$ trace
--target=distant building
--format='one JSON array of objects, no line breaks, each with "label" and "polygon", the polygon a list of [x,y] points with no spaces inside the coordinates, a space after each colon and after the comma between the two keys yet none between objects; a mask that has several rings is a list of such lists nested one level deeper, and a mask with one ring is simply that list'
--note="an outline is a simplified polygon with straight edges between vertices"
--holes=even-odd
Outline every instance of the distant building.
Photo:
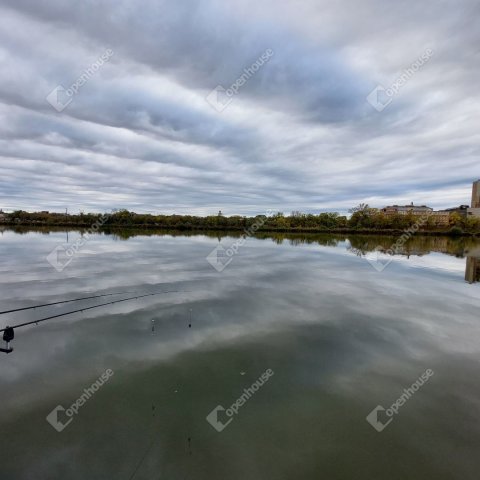
[{"label": "distant building", "polygon": [[455,207],[447,209],[445,211],[450,213],[451,214],[456,213],[459,215],[463,217],[467,217],[467,213],[470,207],[467,205],[460,205],[459,207]]},{"label": "distant building", "polygon": [[450,212],[446,211],[433,211],[429,214],[429,217],[433,218],[435,224],[440,225],[449,225],[450,219]]},{"label": "distant building", "polygon": [[480,208],[480,180],[478,180],[473,183],[472,193],[472,197],[471,208],[473,209]]},{"label": "distant building", "polygon": [[422,206],[415,206],[412,201],[411,205],[401,206],[396,205],[384,207],[381,211],[386,215],[392,215],[396,214],[405,215],[411,214],[416,215],[427,215],[434,211],[433,209],[424,205]]},{"label": "distant building", "polygon": [[414,205],[413,202],[409,205],[403,206],[396,205],[384,207],[381,211],[387,216],[394,215],[411,215],[421,217],[425,217],[432,218],[436,225],[448,225],[450,220],[450,211],[433,211],[433,209],[425,205],[419,206]]},{"label": "distant building", "polygon": [[472,195],[471,206],[465,205],[461,205],[458,207],[451,208],[444,210],[450,213],[456,213],[463,217],[467,217],[472,216],[480,218],[480,180],[476,180],[478,181],[473,182],[472,191]]},{"label": "distant building", "polygon": [[463,217],[467,217],[472,216],[480,218],[480,180],[473,182],[471,208],[467,205],[462,205],[441,211],[433,211],[433,209],[424,205],[420,206],[413,205],[413,201],[410,205],[402,206],[396,205],[384,207],[381,211],[386,215],[402,215],[427,216],[433,219],[436,225],[448,225],[450,220],[450,215],[455,213]]},{"label": "distant building", "polygon": [[471,206],[472,207],[467,210],[467,214],[468,216],[472,216],[480,218],[480,180],[476,180],[478,181],[473,182],[472,193],[472,199]]}]

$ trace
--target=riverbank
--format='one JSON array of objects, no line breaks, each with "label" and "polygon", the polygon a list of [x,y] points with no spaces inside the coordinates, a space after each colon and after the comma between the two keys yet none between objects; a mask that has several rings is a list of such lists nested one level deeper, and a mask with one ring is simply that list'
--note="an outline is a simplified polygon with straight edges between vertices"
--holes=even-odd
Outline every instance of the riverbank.
[{"label": "riverbank", "polygon": [[[219,232],[224,233],[233,232],[237,234],[246,233],[247,228],[243,227],[221,226],[215,226],[207,228],[196,226],[176,226],[175,228],[165,225],[139,224],[109,224],[97,227],[94,231],[107,232],[111,232],[123,230],[140,231],[147,231],[152,232],[156,231],[168,233],[173,231],[181,233],[185,233],[190,232],[199,234],[211,232],[212,233]],[[406,233],[406,230],[396,229],[376,229],[354,228],[307,228],[303,227],[291,228],[269,228],[258,228],[255,233],[272,234],[278,233],[303,234],[331,234],[354,235],[395,236],[400,236]],[[76,223],[60,222],[54,225],[42,222],[34,222],[36,223],[24,222],[9,223],[3,222],[0,226],[15,229],[25,230],[38,228],[43,230],[48,229],[65,231],[66,230],[74,230],[87,231],[92,229],[92,224],[84,223]],[[480,232],[467,232],[453,229],[445,230],[440,230],[419,230],[411,235],[424,236],[475,237],[473,238],[480,238]],[[251,231],[248,235],[252,235]]]},{"label": "riverbank", "polygon": [[464,236],[480,235],[480,218],[451,214],[448,222],[440,221],[435,217],[421,217],[417,215],[387,214],[365,206],[357,207],[349,218],[336,212],[323,212],[315,215],[296,212],[286,215],[281,212],[250,216],[224,216],[220,210],[217,215],[200,216],[171,214],[165,215],[141,214],[124,210],[115,210],[105,213],[94,213],[64,214],[49,212],[33,212],[17,211],[10,213],[0,212],[0,225],[17,226],[54,227],[91,229],[95,231],[106,228],[111,228],[156,230],[173,229],[184,231],[233,231],[246,232],[249,236],[255,232],[332,233],[351,234],[400,235],[407,233],[420,231],[426,235],[441,235]]}]

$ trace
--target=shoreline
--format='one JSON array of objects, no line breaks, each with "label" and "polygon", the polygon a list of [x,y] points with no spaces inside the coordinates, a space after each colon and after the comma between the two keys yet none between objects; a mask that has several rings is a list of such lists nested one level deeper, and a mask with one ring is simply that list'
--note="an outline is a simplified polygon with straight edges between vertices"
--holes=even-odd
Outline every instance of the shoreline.
[{"label": "shoreline", "polygon": [[[254,233],[267,233],[316,234],[369,235],[400,236],[404,234],[406,230],[392,229],[365,229],[343,228],[328,229],[308,228],[303,228],[260,228]],[[192,226],[179,226],[175,227],[162,225],[140,224],[131,224],[127,225],[117,224],[109,224],[98,227],[98,232],[104,232],[120,230],[169,231],[202,233],[203,232],[245,232],[247,228],[237,227],[231,227],[213,226],[208,228]],[[35,223],[22,223],[2,222],[0,227],[6,227],[10,229],[20,228],[25,229],[31,228],[52,229],[88,230],[92,228],[92,224],[70,223],[65,222],[63,223],[53,224],[37,222]],[[411,235],[414,236],[437,236],[460,237],[480,237],[480,232],[452,232],[449,230],[419,230]],[[250,237],[256,234],[249,234]]]}]

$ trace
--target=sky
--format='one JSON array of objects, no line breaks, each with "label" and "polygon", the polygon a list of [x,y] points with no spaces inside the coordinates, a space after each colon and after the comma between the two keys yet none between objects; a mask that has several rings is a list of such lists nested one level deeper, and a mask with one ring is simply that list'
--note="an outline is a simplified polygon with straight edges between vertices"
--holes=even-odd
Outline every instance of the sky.
[{"label": "sky", "polygon": [[480,178],[480,5],[478,1],[406,0],[393,2],[381,0],[261,0],[192,0],[172,1],[86,0],[74,3],[57,0],[0,0],[0,209],[100,212],[122,207],[136,212],[194,214],[256,215],[268,210],[309,212],[336,211],[343,213],[362,202],[374,207],[412,202],[440,209],[470,203],[472,181]]}]

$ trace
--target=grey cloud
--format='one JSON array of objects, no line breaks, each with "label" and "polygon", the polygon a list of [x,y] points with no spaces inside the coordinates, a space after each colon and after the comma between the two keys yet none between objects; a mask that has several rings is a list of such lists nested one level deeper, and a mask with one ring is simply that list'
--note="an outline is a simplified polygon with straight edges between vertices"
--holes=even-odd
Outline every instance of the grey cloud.
[{"label": "grey cloud", "polygon": [[[380,0],[348,1],[254,2],[249,0],[192,2],[144,2],[141,8],[129,0],[82,2],[74,7],[58,1],[19,0],[2,3],[0,97],[0,208],[57,209],[61,208],[103,210],[116,206],[142,211],[212,213],[220,208],[226,213],[256,214],[272,207],[283,211],[345,210],[363,200],[380,207],[383,203],[419,201],[440,208],[468,202],[471,179],[479,177],[477,129],[480,98],[474,87],[479,76],[477,56],[479,7],[474,1],[464,0],[450,7],[432,1],[386,4]],[[44,98],[57,85],[72,82],[108,47],[115,51],[112,59],[91,78],[62,113],[55,112]],[[379,83],[387,86],[428,47],[435,51],[431,60],[409,80],[385,110],[377,113],[366,101],[366,96]],[[269,47],[275,55],[244,85],[224,112],[218,114],[203,98],[217,84],[228,86]]]}]

